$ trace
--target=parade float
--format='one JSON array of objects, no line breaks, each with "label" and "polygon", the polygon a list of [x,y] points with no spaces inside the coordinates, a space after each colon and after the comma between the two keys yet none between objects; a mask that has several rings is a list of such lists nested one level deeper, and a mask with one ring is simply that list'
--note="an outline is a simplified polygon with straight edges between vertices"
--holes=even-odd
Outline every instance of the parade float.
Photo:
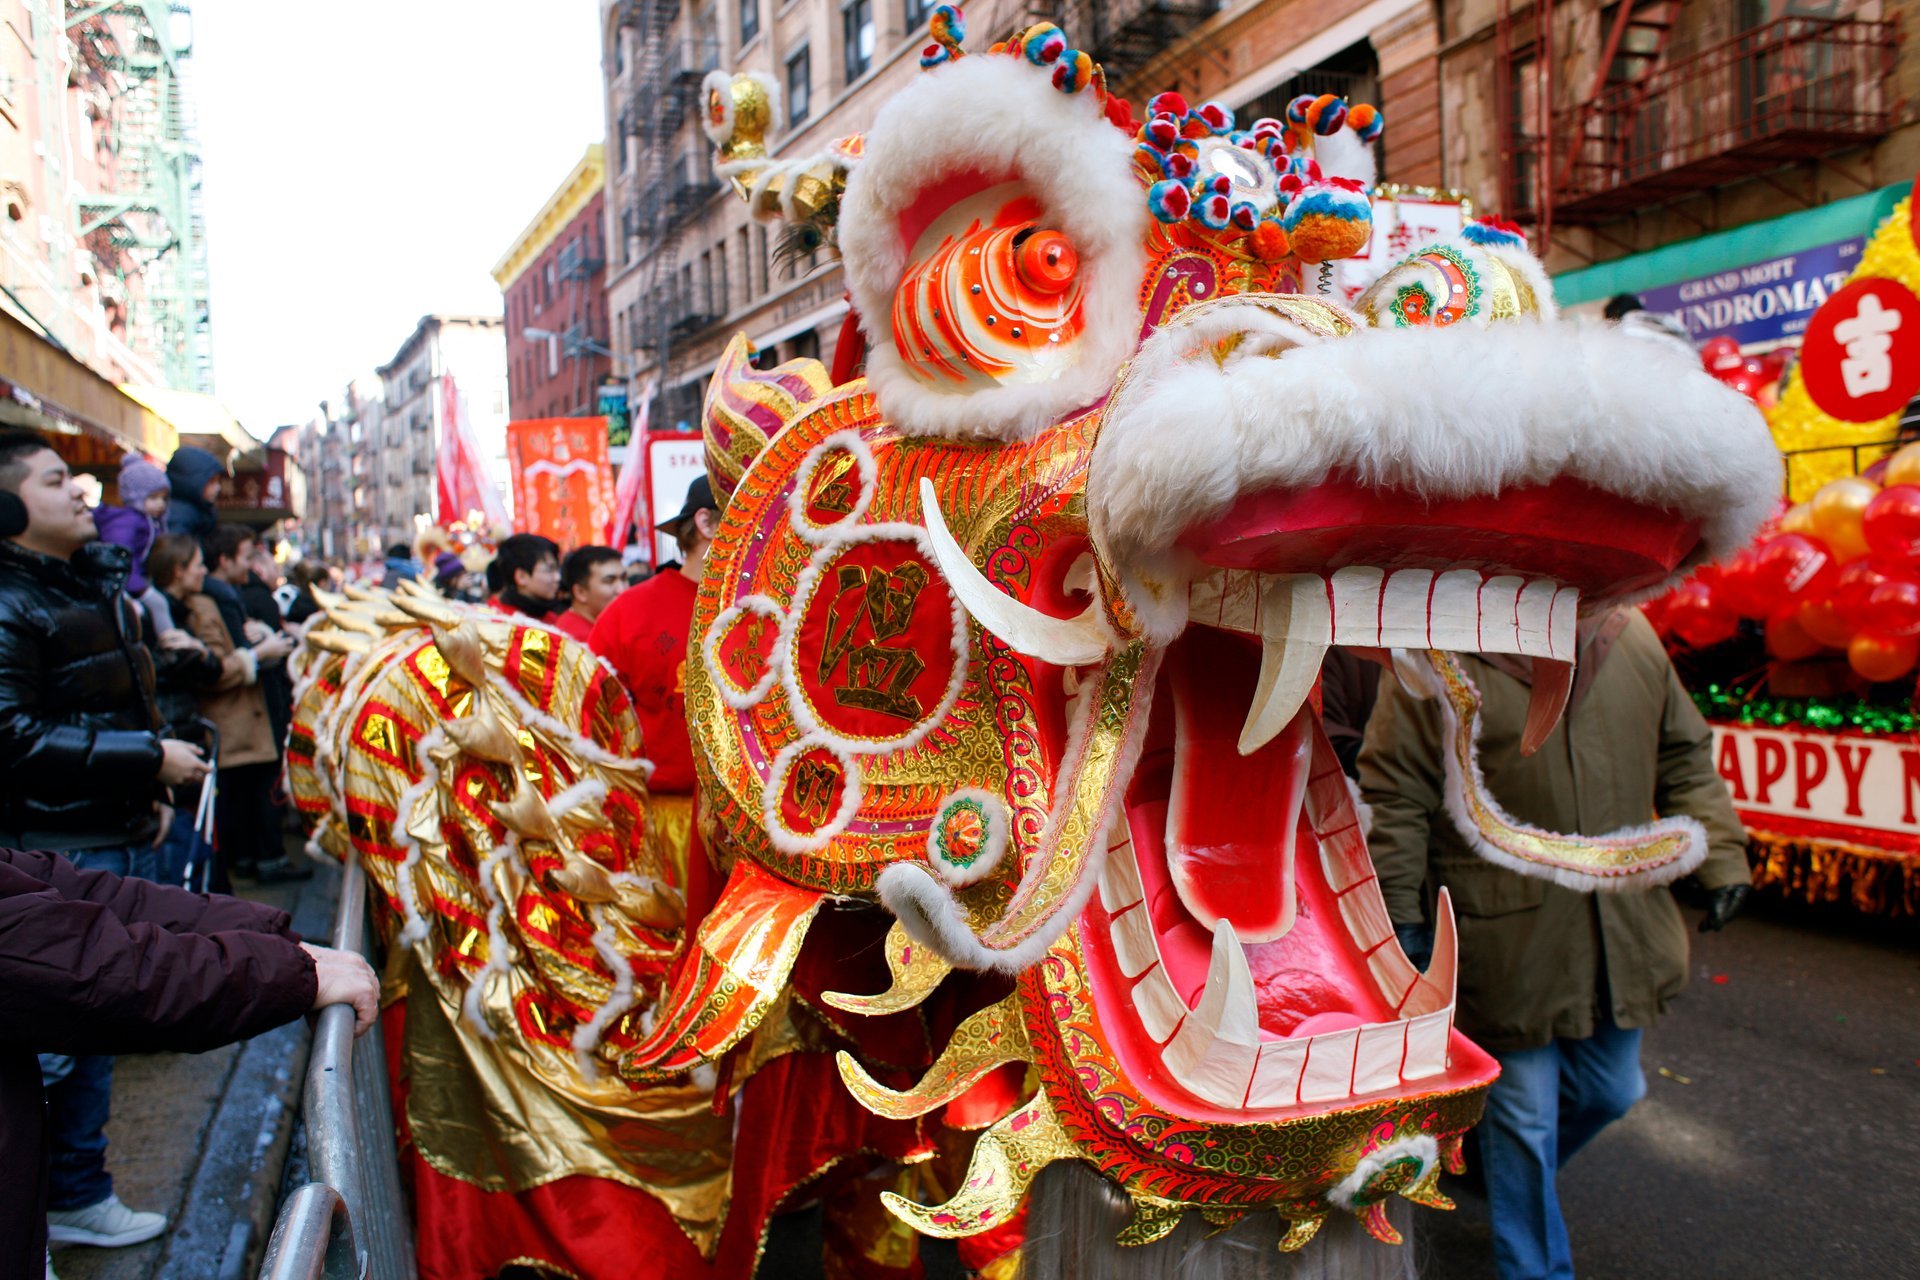
[{"label": "parade float", "polygon": [[1718,765],[1751,836],[1755,884],[1803,902],[1847,905],[1869,915],[1920,916],[1920,719],[1914,702],[1920,655],[1920,446],[1900,440],[1900,418],[1920,389],[1920,268],[1908,196],[1877,230],[1853,276],[1813,316],[1797,361],[1776,397],[1770,371],[1732,352],[1707,351],[1704,359],[1721,379],[1762,400],[1788,471],[1783,507],[1754,544],[1723,567],[1703,571],[1648,609],[1715,733]]},{"label": "parade float", "polygon": [[1450,812],[1478,853],[1506,867],[1598,893],[1673,881],[1704,856],[1704,832],[1684,817],[1570,838],[1516,822],[1484,788],[1476,757],[1478,694],[1452,651],[1524,654],[1536,669],[1525,747],[1552,735],[1570,693],[1579,622],[1744,547],[1780,483],[1759,414],[1677,342],[1558,319],[1544,272],[1512,228],[1484,220],[1409,251],[1347,305],[1331,267],[1369,244],[1375,110],[1325,95],[1244,126],[1223,106],[1158,95],[1140,120],[1058,28],[1044,22],[967,57],[959,11],[939,8],[919,80],[880,110],[870,131],[813,155],[773,155],[778,89],[756,75],[710,77],[704,113],[725,174],[758,214],[842,256],[866,352],[864,375],[803,360],[761,371],[742,337],[723,356],[705,400],[706,465],[722,512],[698,592],[684,679],[699,784],[696,839],[666,838],[625,693],[591,654],[540,623],[434,599],[420,587],[334,600],[305,655],[288,782],[322,852],[359,858],[380,894],[395,1062],[426,1273],[471,1274],[516,1261],[580,1275],[625,1274],[747,1276],[774,1209],[821,1197],[836,1275],[910,1276],[921,1235],[958,1239],[964,1263],[988,1276],[1166,1276],[1203,1258],[1217,1275],[1401,1275],[1407,1201],[1437,1206],[1497,1067],[1453,1025],[1457,925],[1442,892],[1431,964],[1418,970],[1396,941],[1365,846],[1365,818],[1320,726],[1316,685],[1329,646],[1356,647],[1447,708]]}]

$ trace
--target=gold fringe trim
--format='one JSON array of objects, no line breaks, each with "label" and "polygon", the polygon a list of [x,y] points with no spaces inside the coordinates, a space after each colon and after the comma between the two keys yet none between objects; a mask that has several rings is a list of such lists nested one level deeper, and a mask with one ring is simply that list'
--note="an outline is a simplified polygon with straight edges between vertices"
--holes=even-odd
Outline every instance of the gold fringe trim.
[{"label": "gold fringe trim", "polygon": [[1894,918],[1920,918],[1920,859],[1852,845],[1820,843],[1754,831],[1750,835],[1749,857],[1754,887],[1814,905],[1846,905],[1863,914]]}]

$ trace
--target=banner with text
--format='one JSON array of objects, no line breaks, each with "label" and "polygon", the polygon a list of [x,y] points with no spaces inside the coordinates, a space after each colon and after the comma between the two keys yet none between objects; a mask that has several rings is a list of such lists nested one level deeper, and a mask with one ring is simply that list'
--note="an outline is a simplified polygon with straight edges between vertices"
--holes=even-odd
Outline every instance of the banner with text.
[{"label": "banner with text", "polygon": [[1920,856],[1920,742],[1913,738],[1714,724],[1715,761],[1743,820],[1752,828],[1816,841],[1827,840]]},{"label": "banner with text", "polygon": [[514,496],[517,530],[545,535],[566,549],[593,542],[603,536],[613,510],[613,485],[607,450],[606,420],[597,417],[525,420],[508,423],[508,452]]}]

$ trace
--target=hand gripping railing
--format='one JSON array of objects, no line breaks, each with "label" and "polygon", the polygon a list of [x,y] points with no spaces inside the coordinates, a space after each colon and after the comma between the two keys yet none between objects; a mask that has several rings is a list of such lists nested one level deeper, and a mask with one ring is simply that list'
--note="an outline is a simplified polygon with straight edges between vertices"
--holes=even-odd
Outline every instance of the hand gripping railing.
[{"label": "hand gripping railing", "polygon": [[[303,1116],[307,1130],[310,1183],[293,1191],[281,1208],[260,1273],[262,1280],[412,1280],[414,1269],[409,1226],[400,1190],[381,1031],[378,1024],[356,1043],[354,1009],[338,1003],[320,1011],[314,1032],[303,1094]],[[355,853],[348,854],[331,944],[338,949],[366,954],[366,881]]]}]

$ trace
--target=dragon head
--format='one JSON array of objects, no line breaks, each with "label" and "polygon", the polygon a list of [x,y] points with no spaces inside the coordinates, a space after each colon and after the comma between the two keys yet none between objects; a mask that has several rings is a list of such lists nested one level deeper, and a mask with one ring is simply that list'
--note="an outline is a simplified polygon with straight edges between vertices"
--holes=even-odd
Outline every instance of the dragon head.
[{"label": "dragon head", "polygon": [[[1337,1207],[1391,1237],[1381,1203],[1396,1192],[1434,1202],[1437,1167],[1475,1118],[1495,1064],[1452,1027],[1455,929],[1443,895],[1433,964],[1420,973],[1396,943],[1365,847],[1365,822],[1316,717],[1315,683],[1329,646],[1361,649],[1449,707],[1460,727],[1451,763],[1481,852],[1522,870],[1601,890],[1682,875],[1704,851],[1684,819],[1610,837],[1566,838],[1515,823],[1479,787],[1471,756],[1476,697],[1448,650],[1525,654],[1537,665],[1527,744],[1544,739],[1564,708],[1582,620],[1740,546],[1777,491],[1777,463],[1758,415],[1676,345],[1557,318],[1544,271],[1512,229],[1486,222],[1412,253],[1349,305],[1310,282],[1367,240],[1373,109],[1322,98],[1240,129],[1227,109],[1162,94],[1136,128],[1092,63],[1046,23],[974,57],[959,56],[958,13],[943,7],[923,76],[883,109],[864,139],[779,165],[726,139],[727,111],[709,111],[731,174],[759,211],[804,219],[837,240],[867,344],[867,378],[836,387],[809,361],[757,372],[736,338],[708,392],[709,444],[730,493],[699,596],[687,686],[708,838],[748,888],[709,922],[764,902],[770,880],[810,904],[830,895],[881,899],[893,913],[890,992],[830,999],[856,1013],[910,1008],[955,968],[1016,975],[1014,994],[970,1018],[919,1086],[893,1092],[844,1059],[848,1086],[883,1115],[916,1115],[953,1100],[1000,1063],[1036,1064],[1040,1091],[982,1135],[966,1185],[944,1206],[890,1205],[923,1232],[962,1235],[1004,1222],[1049,1160],[1091,1161],[1134,1197],[1133,1243],[1158,1238],[1191,1206],[1222,1223],[1260,1206],[1280,1212],[1298,1245]],[[704,965],[625,1069],[668,1072],[725,1051],[784,978],[769,941],[746,946],[703,927]],[[718,78],[709,93],[756,102],[753,82]]]}]

